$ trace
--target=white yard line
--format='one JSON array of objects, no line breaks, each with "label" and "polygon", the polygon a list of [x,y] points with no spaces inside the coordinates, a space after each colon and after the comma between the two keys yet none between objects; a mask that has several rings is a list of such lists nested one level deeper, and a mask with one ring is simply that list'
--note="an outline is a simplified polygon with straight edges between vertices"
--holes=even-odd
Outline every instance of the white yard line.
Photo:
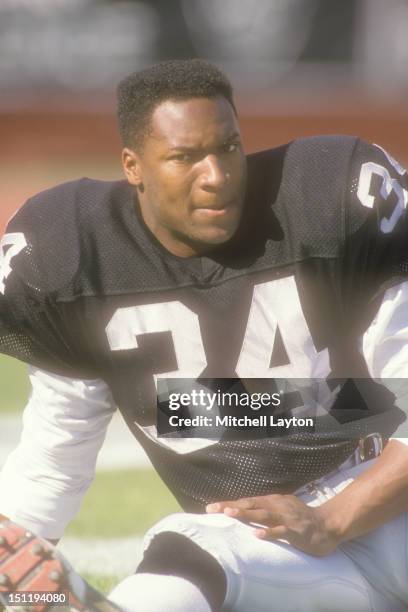
[{"label": "white yard line", "polygon": [[63,538],[57,548],[62,552],[77,571],[82,574],[84,573],[100,575],[123,577],[134,573],[137,566],[142,556],[142,539],[139,537],[134,537],[105,539],[101,538],[75,538],[69,537]]},{"label": "white yard line", "polygon": [[[145,453],[128,429],[119,413],[116,412],[109,426],[105,442],[98,458],[97,465],[97,471],[133,468],[144,468],[152,466]],[[21,416],[5,415],[0,415],[0,469],[9,454],[16,446],[20,437],[21,431]]]}]

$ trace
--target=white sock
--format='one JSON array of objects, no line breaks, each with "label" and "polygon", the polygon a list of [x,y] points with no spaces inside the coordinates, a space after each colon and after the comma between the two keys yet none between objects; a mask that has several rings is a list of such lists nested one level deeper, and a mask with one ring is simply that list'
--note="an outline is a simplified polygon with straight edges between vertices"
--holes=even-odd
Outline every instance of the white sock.
[{"label": "white sock", "polygon": [[211,608],[200,590],[192,583],[180,577],[146,573],[140,573],[128,577],[118,584],[110,594],[108,598],[125,612],[192,612],[211,612]]}]

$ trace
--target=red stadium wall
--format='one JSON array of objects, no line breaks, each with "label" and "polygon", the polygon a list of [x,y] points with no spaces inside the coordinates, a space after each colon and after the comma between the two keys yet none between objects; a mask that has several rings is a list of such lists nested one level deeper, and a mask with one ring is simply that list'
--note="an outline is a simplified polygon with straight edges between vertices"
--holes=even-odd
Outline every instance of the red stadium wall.
[{"label": "red stadium wall", "polygon": [[[0,214],[0,232],[4,227],[9,217],[30,195],[63,180],[81,175],[89,175],[98,178],[113,178],[121,176],[120,161],[120,146],[115,119],[112,115],[71,112],[60,113],[43,111],[27,113],[0,113],[0,176],[2,187]],[[367,113],[345,111],[344,108],[332,109],[330,113],[282,113],[266,116],[241,115],[241,123],[247,150],[251,151],[277,145],[295,138],[315,134],[345,133],[355,134],[380,144],[408,167],[408,148],[406,136],[408,132],[408,115],[402,107],[372,108]],[[101,176],[99,168],[104,169]]]}]

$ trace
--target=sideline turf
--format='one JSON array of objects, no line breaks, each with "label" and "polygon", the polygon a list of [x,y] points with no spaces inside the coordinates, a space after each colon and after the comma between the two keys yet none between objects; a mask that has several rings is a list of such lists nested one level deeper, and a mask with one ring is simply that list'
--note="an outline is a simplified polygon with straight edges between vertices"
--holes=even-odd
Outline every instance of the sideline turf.
[{"label": "sideline turf", "polygon": [[29,393],[30,388],[26,365],[12,358],[0,354],[0,414],[22,411],[26,403]]},{"label": "sideline turf", "polygon": [[94,482],[87,494],[80,512],[76,519],[69,525],[66,531],[65,536],[111,538],[139,534],[143,534],[147,529],[164,516],[181,510],[179,505],[152,469],[128,470],[102,472],[98,472]]}]

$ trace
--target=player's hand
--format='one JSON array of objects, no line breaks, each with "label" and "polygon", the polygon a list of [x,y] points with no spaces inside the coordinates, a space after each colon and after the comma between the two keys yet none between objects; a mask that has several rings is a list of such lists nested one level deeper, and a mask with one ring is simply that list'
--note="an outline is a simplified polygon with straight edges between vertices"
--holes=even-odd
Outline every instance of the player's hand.
[{"label": "player's hand", "polygon": [[281,539],[309,554],[317,556],[323,556],[329,554],[335,550],[339,542],[326,527],[323,517],[318,508],[310,507],[294,495],[287,495],[271,494],[271,495],[239,499],[235,501],[220,502],[209,504],[206,508],[207,513],[221,513],[246,522],[258,524],[255,528],[255,536],[262,539],[274,540]]}]

